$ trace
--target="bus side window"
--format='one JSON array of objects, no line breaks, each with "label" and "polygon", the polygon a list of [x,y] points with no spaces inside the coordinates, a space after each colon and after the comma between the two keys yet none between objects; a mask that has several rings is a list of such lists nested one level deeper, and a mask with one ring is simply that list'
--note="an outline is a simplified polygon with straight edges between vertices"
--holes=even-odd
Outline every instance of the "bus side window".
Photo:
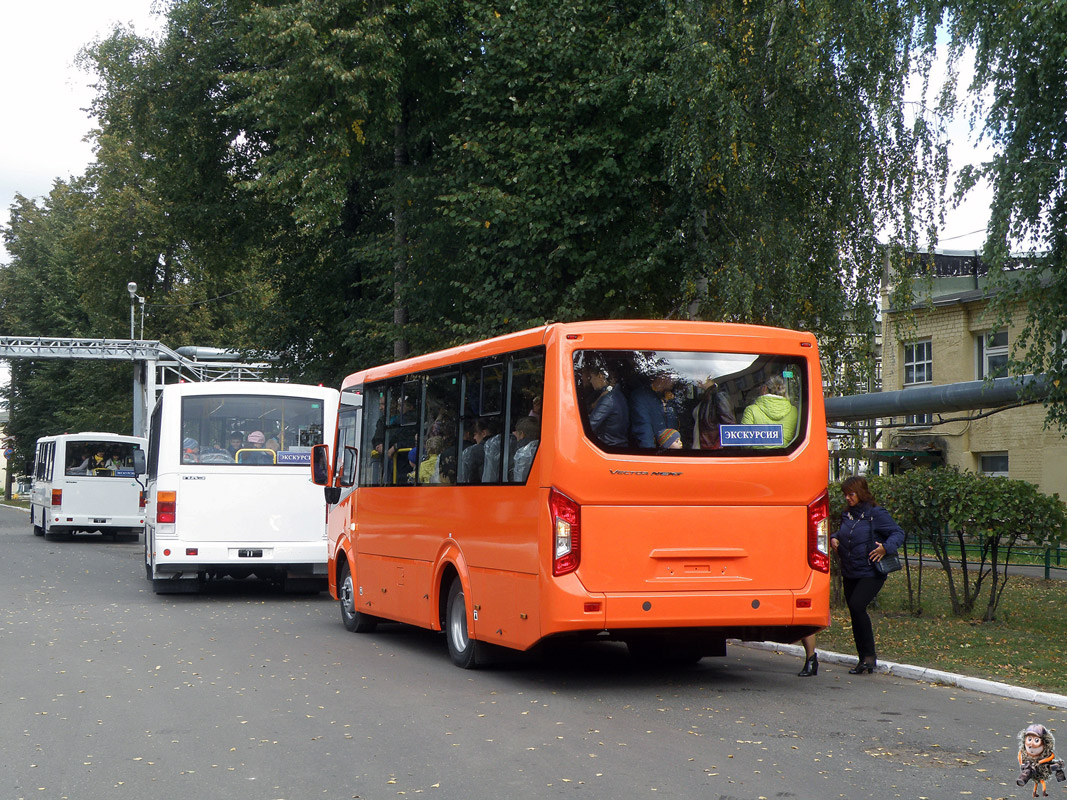
[{"label": "bus side window", "polygon": [[162,400],[155,406],[150,420],[149,443],[147,462],[147,478],[153,480],[157,478],[158,474],[159,452],[161,431],[162,413]]},{"label": "bus side window", "polygon": [[529,473],[540,442],[544,384],[544,356],[539,354],[514,359],[511,364],[511,382],[510,423],[512,452],[509,453],[509,470],[505,480],[514,483],[525,483]]},{"label": "bus side window", "polygon": [[419,417],[418,398],[419,381],[408,381],[401,383],[389,383],[386,398],[382,485],[408,485],[408,478],[412,471]]},{"label": "bus side window", "polygon": [[487,418],[492,429],[491,435],[486,439],[484,447],[484,462],[481,482],[488,484],[499,483],[502,479],[501,465],[505,446],[504,437],[509,434],[504,424],[503,407],[503,396],[505,377],[505,363],[493,362],[482,366],[480,370],[479,403],[481,416]]},{"label": "bus side window", "polygon": [[420,438],[425,450],[420,456],[417,483],[422,484],[455,484],[458,457],[457,420],[460,409],[461,389],[460,372],[448,372],[427,377],[423,426],[424,435]]},{"label": "bus side window", "polygon": [[363,439],[360,451],[365,455],[361,460],[359,486],[380,486],[383,480],[385,455],[384,448],[387,416],[386,403],[386,390],[383,385],[367,387],[364,394],[363,419]]}]

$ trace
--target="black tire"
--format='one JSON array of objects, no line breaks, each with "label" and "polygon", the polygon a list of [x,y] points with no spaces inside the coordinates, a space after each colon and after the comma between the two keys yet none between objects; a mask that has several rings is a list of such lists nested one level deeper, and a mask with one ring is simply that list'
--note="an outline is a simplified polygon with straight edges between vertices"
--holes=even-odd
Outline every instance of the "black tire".
[{"label": "black tire", "polygon": [[355,607],[355,590],[353,578],[346,561],[342,566],[337,589],[342,620],[347,631],[358,633],[369,633],[375,630],[379,621],[377,617],[360,612]]},{"label": "black tire", "polygon": [[31,524],[33,528],[33,534],[40,537],[44,535],[43,520],[43,511],[42,514],[42,525],[37,525],[35,521],[35,509],[32,505],[30,511]]},{"label": "black tire", "polygon": [[444,628],[450,656],[455,665],[464,669],[473,669],[479,665],[479,657],[483,649],[482,644],[469,636],[464,591],[459,577],[453,580],[448,593]]}]

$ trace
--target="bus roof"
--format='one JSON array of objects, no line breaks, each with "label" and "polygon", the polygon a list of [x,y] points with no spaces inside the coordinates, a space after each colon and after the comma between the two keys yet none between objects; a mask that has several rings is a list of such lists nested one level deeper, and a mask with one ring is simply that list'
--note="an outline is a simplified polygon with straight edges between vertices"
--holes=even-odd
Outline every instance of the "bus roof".
[{"label": "bus roof", "polygon": [[188,395],[237,394],[264,395],[277,395],[319,397],[338,392],[335,388],[315,385],[281,382],[249,381],[208,381],[198,382],[168,384],[161,388],[166,392]]},{"label": "bus roof", "polygon": [[775,338],[815,344],[815,338],[811,333],[767,326],[684,320],[597,320],[567,323],[548,323],[542,326],[450,348],[439,351],[365,369],[347,376],[342,383],[342,390],[371,381],[493,355],[497,353],[537,346],[556,336],[602,333],[637,334],[704,334],[740,338]]},{"label": "bus roof", "polygon": [[127,434],[118,434],[110,432],[85,431],[87,432],[82,432],[58,434],[40,437],[37,442],[55,440],[62,438],[76,441],[89,439],[98,440],[110,440],[120,442],[136,442],[145,441],[145,437],[140,437]]}]

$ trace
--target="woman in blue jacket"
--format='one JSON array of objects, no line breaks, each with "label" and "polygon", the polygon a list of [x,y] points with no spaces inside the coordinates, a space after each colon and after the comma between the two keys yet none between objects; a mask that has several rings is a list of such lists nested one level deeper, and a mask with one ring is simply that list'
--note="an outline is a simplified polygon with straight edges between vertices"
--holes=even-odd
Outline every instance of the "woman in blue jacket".
[{"label": "woman in blue jacket", "polygon": [[887,555],[895,555],[904,542],[905,534],[883,507],[877,505],[863,476],[851,476],[841,484],[847,507],[842,514],[839,530],[830,540],[830,545],[837,554],[842,572],[844,593],[851,617],[853,632],[859,658],[855,667],[848,671],[852,674],[872,673],[877,663],[874,631],[867,609],[884,584],[887,577],[877,571],[873,564]]}]

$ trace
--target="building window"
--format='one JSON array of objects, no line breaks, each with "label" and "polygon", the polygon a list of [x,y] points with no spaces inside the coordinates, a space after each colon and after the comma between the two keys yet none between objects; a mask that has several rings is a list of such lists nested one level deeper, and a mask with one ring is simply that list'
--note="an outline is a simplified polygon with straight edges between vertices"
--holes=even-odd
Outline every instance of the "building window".
[{"label": "building window", "polygon": [[980,472],[985,475],[990,476],[1009,477],[1009,457],[1007,452],[1001,452],[999,453],[987,453],[979,454],[980,462]]},{"label": "building window", "polygon": [[[932,383],[932,341],[928,339],[904,345],[904,389]],[[907,415],[906,423],[912,425],[929,425],[933,424],[932,414]]]},{"label": "building window", "polygon": [[977,337],[977,345],[978,379],[1003,377],[1008,374],[1009,342],[1007,331],[981,333]]}]

